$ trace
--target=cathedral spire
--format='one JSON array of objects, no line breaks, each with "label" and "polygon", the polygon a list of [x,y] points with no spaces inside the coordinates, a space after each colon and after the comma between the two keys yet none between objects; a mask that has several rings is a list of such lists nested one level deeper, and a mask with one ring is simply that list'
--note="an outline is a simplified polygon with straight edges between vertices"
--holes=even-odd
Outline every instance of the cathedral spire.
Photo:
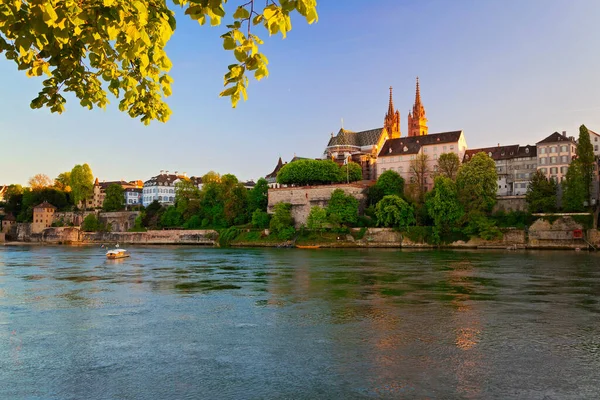
[{"label": "cathedral spire", "polygon": [[392,88],[390,85],[389,91],[390,89],[388,109],[387,113],[384,118],[384,127],[386,130],[389,138],[400,138],[400,113],[394,109]]},{"label": "cathedral spire", "polygon": [[408,136],[416,136],[427,135],[428,131],[426,115],[424,107],[421,101],[419,78],[417,76],[416,81],[416,85],[415,102],[412,111],[412,115],[409,111],[408,120]]}]

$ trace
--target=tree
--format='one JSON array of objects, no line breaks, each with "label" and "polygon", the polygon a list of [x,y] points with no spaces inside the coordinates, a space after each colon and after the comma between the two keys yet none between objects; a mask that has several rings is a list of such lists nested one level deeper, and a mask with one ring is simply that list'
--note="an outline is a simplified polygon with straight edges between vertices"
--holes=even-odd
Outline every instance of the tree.
[{"label": "tree", "polygon": [[274,213],[271,219],[270,224],[270,228],[271,232],[281,239],[284,240],[289,240],[295,231],[294,228],[294,222],[293,218],[291,214],[291,203],[281,203],[275,204],[274,209]]},{"label": "tree", "polygon": [[71,192],[71,185],[70,187],[71,179],[71,171],[67,171],[60,174],[59,174],[57,178],[55,178],[54,185],[56,188],[65,192]]},{"label": "tree", "polygon": [[480,152],[475,155],[467,162],[461,165],[457,175],[456,183],[458,194],[458,198],[466,213],[473,211],[479,211],[485,214],[491,211],[496,202],[497,184],[497,177],[496,168],[494,160],[484,153]]},{"label": "tree", "polygon": [[200,206],[200,191],[196,185],[189,179],[183,179],[175,184],[175,206],[177,210],[183,217],[186,221],[194,215],[198,213]]},{"label": "tree", "polygon": [[87,163],[82,165],[77,165],[72,169],[70,179],[71,177],[70,183],[72,194],[72,199],[74,204],[77,205],[82,201],[84,209],[86,208],[86,200],[90,198],[93,194],[93,175],[91,169]]},{"label": "tree", "polygon": [[588,200],[586,187],[590,187],[586,180],[586,174],[584,165],[580,159],[574,159],[571,163],[568,169],[565,180],[563,183],[563,188],[562,205],[565,211],[574,212],[580,212],[585,210],[584,202]]},{"label": "tree", "polygon": [[586,201],[590,202],[591,198],[591,188],[594,172],[594,153],[593,146],[591,143],[589,132],[585,125],[581,125],[577,146],[577,158],[583,176],[584,188],[584,193]]},{"label": "tree", "polygon": [[555,181],[547,178],[545,174],[539,170],[533,174],[526,193],[526,200],[528,207],[529,213],[544,213],[556,211],[557,195],[557,185]]},{"label": "tree", "polygon": [[91,214],[87,215],[84,219],[82,224],[81,227],[82,230],[88,232],[93,232],[101,230],[102,227],[95,214]]},{"label": "tree", "polygon": [[403,199],[396,195],[387,195],[377,204],[375,213],[377,217],[378,225],[386,227],[407,227],[416,223],[415,215],[413,207],[410,205]]},{"label": "tree", "polygon": [[277,175],[277,182],[281,184],[305,186],[308,185],[316,185],[336,183],[340,181],[341,177],[340,167],[336,163],[331,160],[324,160],[302,159],[285,164],[279,171]]},{"label": "tree", "polygon": [[161,217],[164,212],[164,207],[157,201],[159,200],[155,200],[147,206],[144,213],[142,218],[143,226],[154,229],[158,227]]},{"label": "tree", "polygon": [[392,170],[387,170],[380,175],[377,180],[376,185],[380,190],[383,196],[390,195],[396,195],[402,197],[404,193],[404,186],[405,182],[403,178],[396,172]]},{"label": "tree", "polygon": [[362,167],[357,163],[349,161],[345,164],[339,166],[339,171],[340,175],[337,182],[354,182],[362,180]]},{"label": "tree", "polygon": [[47,175],[43,174],[40,173],[35,175],[29,179],[28,183],[30,187],[34,190],[52,186],[53,182],[52,181]]},{"label": "tree", "polygon": [[226,220],[229,226],[246,224],[248,221],[248,215],[247,211],[248,199],[248,191],[242,183],[236,183],[228,192],[225,198],[224,205],[224,212]]},{"label": "tree", "polygon": [[433,190],[428,196],[426,203],[427,210],[434,222],[434,234],[438,243],[444,234],[447,234],[452,227],[460,220],[464,212],[462,207],[458,200],[456,185],[452,178],[441,175],[436,177]]},{"label": "tree", "polygon": [[167,228],[172,227],[180,227],[183,221],[182,216],[178,211],[175,206],[169,206],[164,213],[160,216],[160,225]]},{"label": "tree", "polygon": [[[72,92],[80,101],[81,105],[90,109],[95,106],[104,108],[108,102],[106,89],[120,100],[119,109],[147,124],[152,120],[167,121],[171,113],[163,99],[171,94],[172,79],[167,73],[172,65],[164,49],[176,27],[175,15],[164,0],[140,0],[136,1],[104,0],[100,1],[32,1],[1,2],[0,52],[4,52],[7,59],[16,62],[18,70],[26,70],[27,76],[48,76],[43,82],[44,88],[31,103],[32,108],[49,107],[52,112],[63,113],[66,100],[60,92]],[[174,0],[175,5],[182,7],[185,14],[203,25],[210,20],[211,26],[220,25],[223,18],[230,14],[226,31],[222,36],[224,49],[232,51],[237,62],[230,64],[224,78],[226,88],[219,94],[230,98],[234,108],[242,96],[246,99],[246,91],[249,80],[246,74],[251,72],[258,81],[268,75],[268,60],[257,48],[264,42],[250,30],[252,26],[262,25],[270,35],[280,33],[284,38],[291,29],[291,13],[298,12],[311,24],[317,21],[316,0],[282,1],[268,1],[262,10],[254,0],[244,1],[233,11],[225,8],[226,0]]]},{"label": "tree", "polygon": [[426,184],[426,180],[429,173],[428,161],[429,159],[427,154],[421,153],[416,155],[414,159],[410,161],[409,172],[410,170],[411,187],[413,195],[415,202],[419,203],[423,203],[424,199],[424,195],[427,189]]},{"label": "tree", "polygon": [[119,184],[114,183],[108,186],[106,190],[106,195],[102,206],[103,210],[108,212],[115,211],[119,211],[124,209],[125,203],[124,191],[123,187]]},{"label": "tree", "polygon": [[270,221],[270,217],[268,213],[259,209],[256,209],[252,214],[252,218],[251,220],[252,224],[255,228],[264,229],[268,228],[269,226]]},{"label": "tree", "polygon": [[460,161],[458,157],[455,153],[442,153],[439,158],[437,164],[437,174],[447,177],[454,181],[456,178],[458,171],[460,167]]},{"label": "tree", "polygon": [[214,183],[218,183],[222,180],[219,174],[213,171],[210,171],[204,175],[201,179],[203,184]]},{"label": "tree", "polygon": [[5,210],[7,213],[11,213],[15,216],[19,215],[21,211],[23,198],[23,189],[21,185],[17,184],[12,184],[8,186],[5,196],[5,203],[6,201]]},{"label": "tree", "polygon": [[358,218],[358,207],[359,203],[358,200],[351,195],[346,195],[344,191],[340,189],[337,189],[333,191],[327,207],[327,215],[334,218],[337,221],[342,224],[348,225],[357,223]]},{"label": "tree", "polygon": [[327,221],[327,211],[323,208],[319,206],[312,206],[307,219],[307,228],[313,230],[321,230],[324,226]]},{"label": "tree", "polygon": [[266,211],[268,204],[268,183],[266,179],[260,178],[256,183],[254,187],[249,191],[248,202],[248,207],[249,213],[254,213],[255,209],[256,210]]}]

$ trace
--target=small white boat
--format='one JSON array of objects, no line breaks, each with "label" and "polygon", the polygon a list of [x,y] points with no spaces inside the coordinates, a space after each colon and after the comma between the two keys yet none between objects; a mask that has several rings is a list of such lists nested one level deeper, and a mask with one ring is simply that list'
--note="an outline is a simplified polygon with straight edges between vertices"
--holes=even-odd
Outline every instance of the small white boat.
[{"label": "small white boat", "polygon": [[118,259],[125,258],[129,257],[129,255],[125,249],[115,249],[113,250],[109,250],[106,254],[107,259]]}]

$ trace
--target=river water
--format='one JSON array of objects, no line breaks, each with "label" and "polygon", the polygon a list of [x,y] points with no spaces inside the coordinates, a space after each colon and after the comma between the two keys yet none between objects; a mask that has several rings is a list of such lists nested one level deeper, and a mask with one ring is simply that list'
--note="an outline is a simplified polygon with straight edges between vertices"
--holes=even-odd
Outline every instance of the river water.
[{"label": "river water", "polygon": [[224,249],[185,247],[131,247],[131,259],[108,261],[98,247],[0,247],[0,399],[368,399],[372,398],[503,399],[599,399],[600,391],[600,256],[583,252],[499,252],[366,250]]}]

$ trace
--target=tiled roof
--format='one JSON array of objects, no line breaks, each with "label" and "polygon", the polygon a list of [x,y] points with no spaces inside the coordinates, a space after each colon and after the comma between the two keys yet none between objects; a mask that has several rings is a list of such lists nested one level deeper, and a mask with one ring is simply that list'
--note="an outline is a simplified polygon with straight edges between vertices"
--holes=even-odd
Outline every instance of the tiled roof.
[{"label": "tiled roof", "polygon": [[43,208],[49,208],[56,209],[56,207],[46,201],[44,201],[44,202],[34,207],[34,209]]},{"label": "tiled roof", "polygon": [[136,188],[136,185],[131,183],[132,182],[128,182],[121,180],[122,181],[117,181],[101,182],[98,184],[102,190],[106,190],[110,185],[115,184],[120,185],[123,189]]},{"label": "tiled roof", "polygon": [[192,176],[190,179],[196,186],[200,185],[204,182],[202,182],[202,177],[198,177]]},{"label": "tiled roof", "polygon": [[274,170],[269,174],[264,177],[267,178],[274,178],[276,177],[278,172],[283,166],[284,165],[280,156],[277,164]]},{"label": "tiled roof", "polygon": [[145,187],[152,186],[173,186],[176,180],[185,178],[185,175],[165,174],[163,173],[151,178],[143,183]]},{"label": "tiled roof", "polygon": [[346,130],[342,128],[336,136],[332,136],[329,141],[327,147],[336,146],[344,146],[348,145],[353,146],[368,146],[377,144],[384,128],[379,128],[357,132]]},{"label": "tiled roof", "polygon": [[12,213],[7,214],[4,218],[4,221],[16,221],[16,219]]},{"label": "tiled roof", "polygon": [[463,131],[451,131],[447,132],[437,133],[420,136],[415,136],[400,138],[390,139],[385,142],[378,156],[381,157],[385,156],[409,154],[417,154],[422,146],[439,144],[452,143],[458,142]]},{"label": "tiled roof", "polygon": [[575,143],[574,139],[572,139],[568,137],[566,137],[561,134],[557,132],[555,132],[539,142],[537,142],[537,144],[548,143],[554,143],[558,142],[569,141],[573,143]]},{"label": "tiled roof", "polygon": [[514,158],[516,157],[518,153],[519,145],[508,145],[504,146],[498,146],[483,148],[469,149],[465,151],[464,160],[468,160],[477,154],[482,152],[488,155],[495,161]]},{"label": "tiled roof", "polygon": [[527,145],[525,146],[519,146],[518,154],[517,157],[537,157],[537,147],[534,145]]}]

